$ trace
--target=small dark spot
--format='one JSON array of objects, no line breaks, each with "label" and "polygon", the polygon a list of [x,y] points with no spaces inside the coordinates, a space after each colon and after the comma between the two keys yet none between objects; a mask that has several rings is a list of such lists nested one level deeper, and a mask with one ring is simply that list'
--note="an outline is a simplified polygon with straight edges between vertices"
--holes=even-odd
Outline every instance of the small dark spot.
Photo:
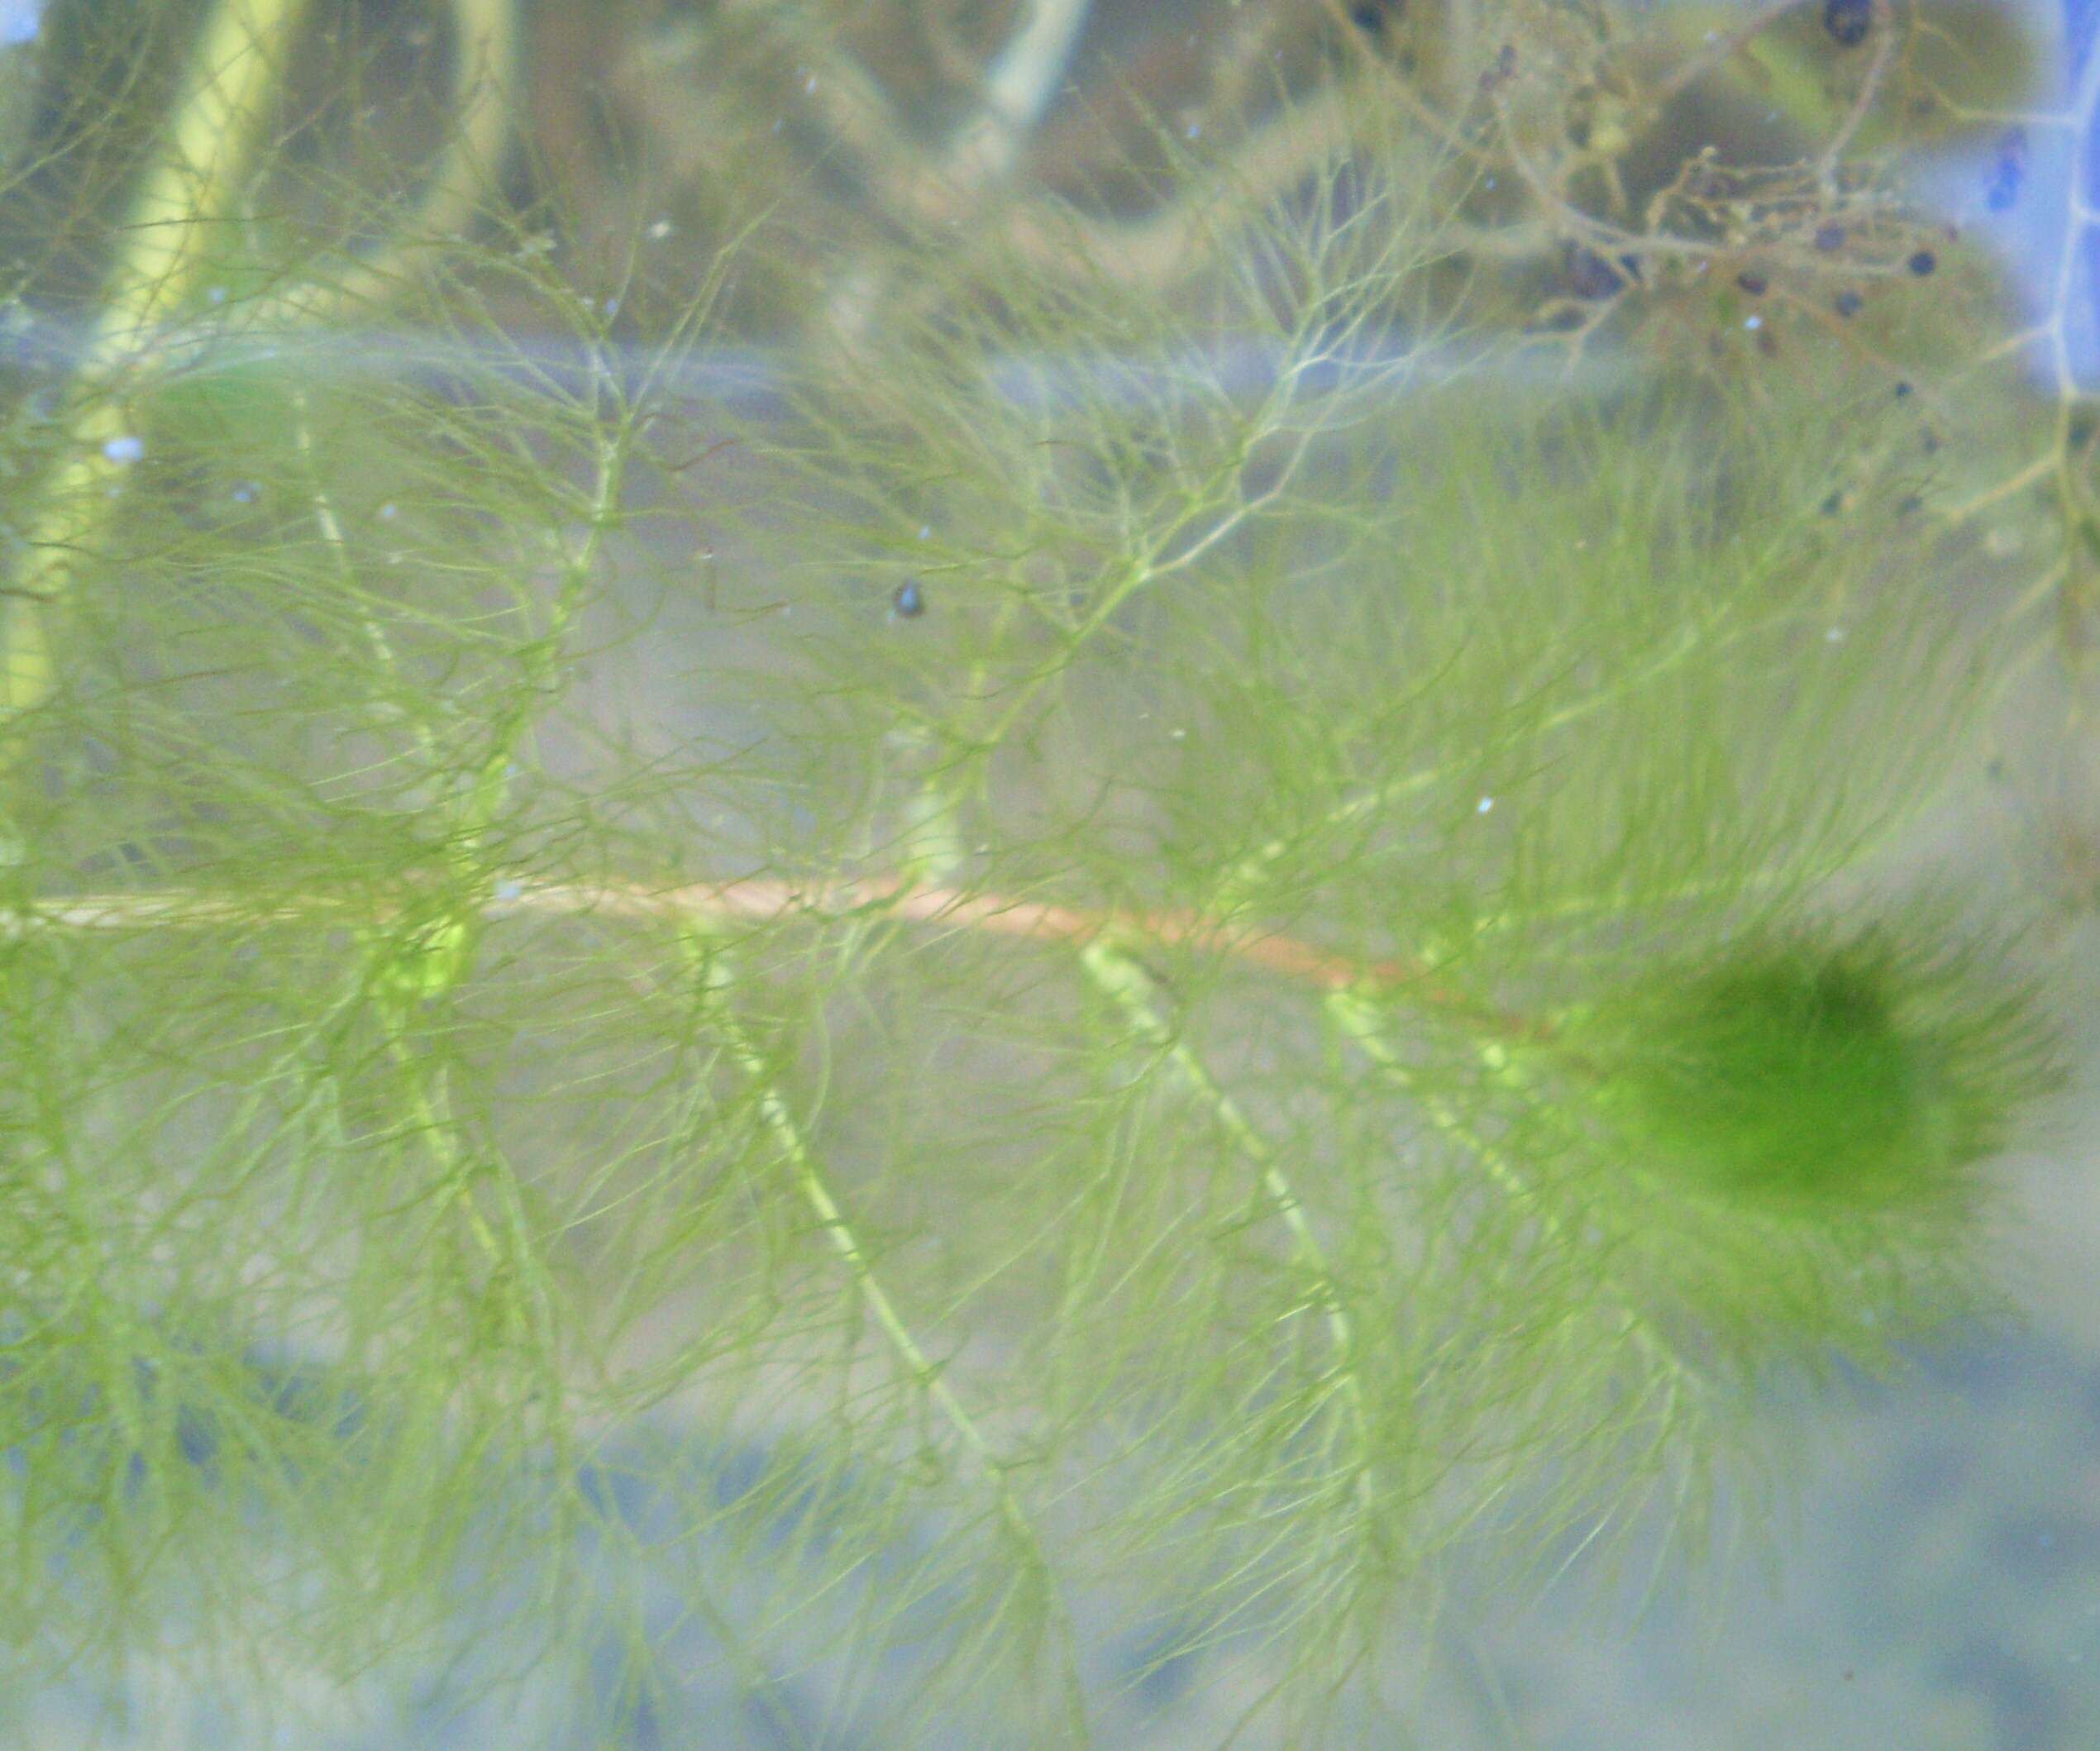
[{"label": "small dark spot", "polygon": [[1821,513],[1827,516],[1838,515],[1844,507],[1844,495],[1841,489],[1833,489],[1822,501],[1820,507]]},{"label": "small dark spot", "polygon": [[1923,500],[1918,494],[1907,494],[1898,502],[1896,507],[1897,516],[1902,518],[1915,515],[1922,508]]},{"label": "small dark spot", "polygon": [[1617,263],[1625,271],[1629,279],[1637,284],[1642,282],[1643,277],[1639,259],[1631,253],[1620,255],[1617,259]]},{"label": "small dark spot", "polygon": [[1761,355],[1767,357],[1777,356],[1779,348],[1778,340],[1769,329],[1764,329],[1758,332],[1755,343],[1757,350]]},{"label": "small dark spot", "polygon": [[1619,271],[1609,262],[1592,250],[1571,243],[1566,246],[1564,270],[1568,289],[1573,297],[1587,300],[1601,300],[1619,293],[1625,283]]},{"label": "small dark spot", "polygon": [[925,603],[921,588],[916,580],[908,580],[898,587],[893,597],[892,605],[895,615],[904,618],[915,618],[923,614],[925,609]]},{"label": "small dark spot", "polygon": [[1936,258],[1932,251],[1921,249],[1913,253],[1907,260],[1906,265],[1912,274],[1921,278],[1931,274],[1937,266]]},{"label": "small dark spot", "polygon": [[1894,394],[1897,398],[1907,398],[1913,392],[1913,387],[1908,380],[1898,380],[1894,386]]},{"label": "small dark spot", "polygon": [[1838,294],[1833,301],[1833,309],[1840,317],[1848,319],[1857,314],[1863,307],[1864,302],[1859,293],[1848,290]]},{"label": "small dark spot", "polygon": [[1735,283],[1740,289],[1752,297],[1762,297],[1768,289],[1768,281],[1762,274],[1747,270],[1737,274]]},{"label": "small dark spot", "polygon": [[1506,79],[1514,75],[1517,64],[1517,52],[1514,45],[1506,43],[1500,48],[1495,66],[1495,71],[1500,78]]},{"label": "small dark spot", "polygon": [[1350,8],[1348,16],[1352,23],[1367,36],[1377,37],[1382,35],[1390,21],[1401,17],[1404,12],[1404,0],[1363,0]]},{"label": "small dark spot", "polygon": [[1922,435],[1921,446],[1924,454],[1930,456],[1936,454],[1940,448],[1941,441],[1937,433],[1929,430]]},{"label": "small dark spot", "polygon": [[1855,47],[1866,39],[1873,22],[1873,0],[1826,0],[1822,18],[1826,31],[1841,48]]},{"label": "small dark spot", "polygon": [[1846,232],[1842,227],[1832,223],[1819,227],[1814,236],[1813,243],[1817,250],[1826,252],[1834,252],[1843,248],[1846,241]]}]

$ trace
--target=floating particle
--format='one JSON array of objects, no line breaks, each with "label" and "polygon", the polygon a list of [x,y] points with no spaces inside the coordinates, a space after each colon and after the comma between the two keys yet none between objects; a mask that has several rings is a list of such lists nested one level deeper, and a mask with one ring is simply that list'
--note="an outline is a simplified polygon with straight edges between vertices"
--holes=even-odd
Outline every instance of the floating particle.
[{"label": "floating particle", "polygon": [[138,461],[143,456],[143,441],[136,436],[126,435],[109,438],[102,446],[103,454],[111,462],[126,465]]},{"label": "floating particle", "polygon": [[1859,293],[1848,290],[1838,294],[1833,300],[1833,309],[1840,317],[1848,319],[1857,314],[1863,307],[1864,302]]},{"label": "floating particle", "polygon": [[394,503],[389,502],[380,505],[377,515],[381,521],[392,522],[398,513],[398,508]]},{"label": "floating particle", "polygon": [[1736,284],[1742,291],[1753,297],[1763,296],[1768,289],[1768,282],[1762,274],[1746,270],[1736,276]]},{"label": "floating particle", "polygon": [[925,602],[922,590],[917,580],[908,580],[899,586],[892,599],[893,613],[896,617],[908,619],[919,618],[925,612]]},{"label": "floating particle", "polygon": [[234,502],[245,505],[255,503],[258,495],[258,489],[254,482],[244,480],[235,484],[230,494]]},{"label": "floating particle", "polygon": [[1389,21],[1401,17],[1405,9],[1404,0],[1362,0],[1350,8],[1348,16],[1353,25],[1369,36],[1377,37],[1382,35]]},{"label": "floating particle", "polygon": [[1572,243],[1566,247],[1564,271],[1568,290],[1573,297],[1587,300],[1602,300],[1616,295],[1625,284],[1620,271],[1596,252]]},{"label": "floating particle", "polygon": [[1921,249],[1910,255],[1906,264],[1908,270],[1914,276],[1925,277],[1934,272],[1937,265],[1935,255],[1931,250]]},{"label": "floating particle", "polygon": [[1835,251],[1843,248],[1846,241],[1846,232],[1842,227],[1833,224],[1820,227],[1814,234],[1813,243],[1817,250],[1828,253]]},{"label": "floating particle", "polygon": [[1826,0],[1822,19],[1827,33],[1842,48],[1857,47],[1868,36],[1873,23],[1873,0]]},{"label": "floating particle", "polygon": [[1907,380],[1899,380],[1894,386],[1894,394],[1898,399],[1908,398],[1913,392],[1913,385]]},{"label": "floating particle", "polygon": [[674,227],[668,218],[657,218],[647,227],[646,234],[651,241],[663,241],[671,235]]},{"label": "floating particle", "polygon": [[1495,803],[1495,798],[1485,795],[1480,798],[1476,806],[1476,813],[1483,815],[1491,811]]},{"label": "floating particle", "polygon": [[1746,330],[1754,332],[1762,328],[1764,319],[1760,315],[1753,314],[1744,320],[1744,326]]}]

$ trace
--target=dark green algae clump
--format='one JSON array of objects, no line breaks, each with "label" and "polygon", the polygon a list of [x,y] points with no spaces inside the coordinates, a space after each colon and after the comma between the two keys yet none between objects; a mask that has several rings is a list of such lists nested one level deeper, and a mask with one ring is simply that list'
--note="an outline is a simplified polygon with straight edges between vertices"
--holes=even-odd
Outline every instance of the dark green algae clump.
[{"label": "dark green algae clump", "polygon": [[1648,1166],[1697,1190],[1758,1205],[1872,1209],[1938,1201],[1967,1190],[1968,1170],[2002,1147],[2019,1109],[2055,1081],[2049,1038],[2026,993],[1999,990],[1973,966],[1923,967],[1872,939],[1838,946],[1807,941],[1772,941],[1734,949],[1708,966],[1665,967],[1596,1007],[1569,1040],[1601,1082],[1601,1107]]}]

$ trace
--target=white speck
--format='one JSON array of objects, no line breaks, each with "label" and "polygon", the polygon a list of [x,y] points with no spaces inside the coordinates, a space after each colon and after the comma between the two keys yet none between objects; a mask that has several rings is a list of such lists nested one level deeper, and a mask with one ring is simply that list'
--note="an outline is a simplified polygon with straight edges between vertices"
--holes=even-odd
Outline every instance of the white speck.
[{"label": "white speck", "polygon": [[520,898],[524,891],[523,883],[516,880],[508,878],[497,881],[493,891],[496,900],[506,902],[513,901]]},{"label": "white speck", "polygon": [[1483,186],[1487,189],[1491,190],[1497,186],[1497,179],[1492,175],[1485,179]]},{"label": "white speck", "polygon": [[1710,28],[1706,31],[1704,39],[1706,43],[1712,44],[1718,42],[1720,39],[1718,30]]},{"label": "white speck", "polygon": [[215,285],[208,289],[206,295],[208,302],[215,306],[222,305],[226,301],[228,295],[226,287]]},{"label": "white speck", "polygon": [[254,503],[257,496],[257,489],[253,482],[243,481],[236,484],[231,489],[231,495],[235,503],[247,504]]},{"label": "white speck", "polygon": [[804,88],[805,93],[813,93],[817,90],[819,83],[817,76],[814,74],[810,74],[806,79]]},{"label": "white speck", "polygon": [[0,46],[18,46],[33,41],[39,35],[43,0],[0,0]]},{"label": "white speck", "polygon": [[616,297],[605,298],[603,304],[603,313],[609,318],[616,317],[620,308],[620,300]]},{"label": "white speck", "polygon": [[671,236],[673,229],[671,222],[666,218],[658,218],[649,225],[647,231],[647,236],[653,241],[662,241]]},{"label": "white speck", "polygon": [[397,516],[397,506],[390,501],[380,505],[377,515],[381,521],[391,522]]},{"label": "white speck", "polygon": [[1833,643],[1842,642],[1845,637],[1845,629],[1842,627],[1834,626],[1827,630],[1825,635],[1826,641]]},{"label": "white speck", "polygon": [[1491,796],[1482,796],[1477,805],[1477,813],[1484,815],[1492,809],[1496,799]]},{"label": "white speck", "polygon": [[1170,731],[1170,739],[1179,741],[1186,739],[1187,732],[1186,728],[1176,728]]},{"label": "white speck", "polygon": [[1744,326],[1746,330],[1755,331],[1762,327],[1764,320],[1760,315],[1754,314],[1744,319]]},{"label": "white speck", "polygon": [[1201,131],[1200,122],[1192,122],[1186,126],[1186,136],[1189,141],[1194,141],[1200,137]]},{"label": "white speck", "polygon": [[143,454],[143,442],[138,437],[127,435],[113,437],[104,442],[102,452],[109,461],[120,464],[129,464],[139,460]]},{"label": "white speck", "polygon": [[931,531],[930,525],[922,525],[919,532],[918,539],[923,542],[930,538]]}]

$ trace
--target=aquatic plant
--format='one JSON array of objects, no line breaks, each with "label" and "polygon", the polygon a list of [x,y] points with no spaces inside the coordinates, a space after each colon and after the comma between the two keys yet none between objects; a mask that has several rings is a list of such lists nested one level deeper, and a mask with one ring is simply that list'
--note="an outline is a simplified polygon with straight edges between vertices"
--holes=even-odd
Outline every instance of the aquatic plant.
[{"label": "aquatic plant", "polygon": [[[1263,1674],[1242,1725],[1290,1743],[1367,1743],[1396,1624],[1420,1623],[1454,1554],[1526,1576],[1662,1516],[1696,1548],[1721,1471],[1754,1487],[1761,1381],[1878,1368],[2002,1300],[1988,1271],[1996,1167],[2059,1069],[2017,928],[1919,893],[1897,854],[2004,687],[2056,650],[2032,623],[2077,572],[1994,578],[1977,543],[2031,391],[1986,340],[1991,270],[1904,185],[1905,151],[2013,104],[2034,58],[2011,36],[1890,4],[1657,16],[1558,5],[1240,6],[1101,73],[1083,4],[895,8],[922,57],[848,7],[715,3],[603,33],[628,50],[596,87],[545,80],[575,21],[459,0],[411,32],[358,5],[217,0],[200,10],[27,7],[5,31],[7,545],[0,653],[0,1415],[12,1726],[64,1671],[179,1672],[190,1696],[251,1670],[308,1673],[239,1707],[351,1710],[363,1672],[406,1670],[437,1708],[529,1693],[547,1744],[672,1718],[702,1668],[726,1672],[766,1742],[1082,1744],[1183,1656],[1234,1645]],[[2014,479],[2059,483],[2074,553],[2088,445],[2067,436]],[[1956,437],[1941,386],[1957,369],[1985,410]]]}]

